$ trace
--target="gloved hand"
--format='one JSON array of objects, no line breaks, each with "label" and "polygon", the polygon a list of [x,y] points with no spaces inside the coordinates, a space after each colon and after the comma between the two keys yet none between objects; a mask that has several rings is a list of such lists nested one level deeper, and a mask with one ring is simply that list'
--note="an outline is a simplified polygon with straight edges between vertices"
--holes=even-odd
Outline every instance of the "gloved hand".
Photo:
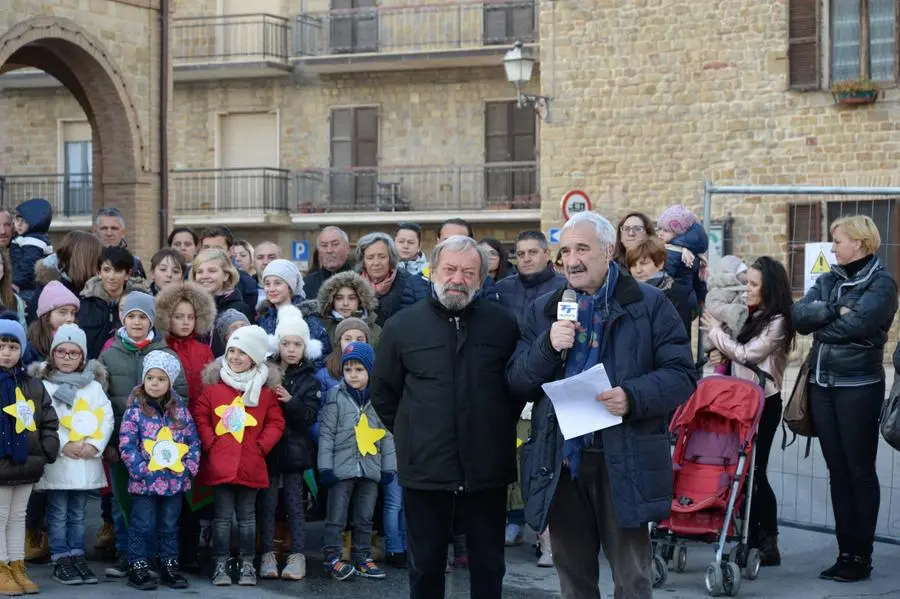
[{"label": "gloved hand", "polygon": [[320,483],[326,487],[330,487],[334,485],[338,480],[334,474],[333,470],[330,469],[320,470],[319,475]]},{"label": "gloved hand", "polygon": [[382,472],[380,482],[381,485],[386,485],[390,483],[394,480],[395,476],[394,472]]}]

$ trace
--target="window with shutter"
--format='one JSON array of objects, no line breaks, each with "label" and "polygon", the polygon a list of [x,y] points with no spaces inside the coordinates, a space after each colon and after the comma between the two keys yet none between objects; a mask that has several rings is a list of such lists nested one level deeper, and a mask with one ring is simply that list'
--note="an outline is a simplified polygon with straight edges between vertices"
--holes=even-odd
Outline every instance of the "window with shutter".
[{"label": "window with shutter", "polygon": [[535,26],[535,5],[534,0],[512,0],[508,2],[499,2],[485,3],[483,17],[484,37],[483,44],[488,45],[510,44],[518,40],[525,42],[534,42],[536,37]]},{"label": "window with shutter", "polygon": [[371,209],[375,204],[377,181],[378,149],[378,109],[374,107],[331,109],[331,152],[330,201],[333,206],[349,209]]},{"label": "window with shutter", "polygon": [[331,27],[330,46],[332,53],[357,53],[378,51],[378,14],[375,0],[331,0]]},{"label": "window with shutter", "polygon": [[805,243],[822,242],[821,204],[817,202],[813,203],[795,203],[789,205],[788,240],[788,270],[790,274],[791,288],[794,294],[798,296],[802,295],[804,291]]},{"label": "window with shutter", "polygon": [[536,193],[536,173],[534,168],[536,140],[536,119],[534,111],[527,107],[519,109],[515,101],[507,102],[488,102],[485,108],[485,162],[490,163],[502,163],[495,167],[485,166],[485,184],[486,204],[493,205],[513,206],[517,198],[529,198]]},{"label": "window with shutter", "polygon": [[813,90],[818,88],[820,83],[819,66],[819,27],[818,0],[789,0],[789,48],[788,52],[789,66],[789,84],[792,89],[799,90]]}]

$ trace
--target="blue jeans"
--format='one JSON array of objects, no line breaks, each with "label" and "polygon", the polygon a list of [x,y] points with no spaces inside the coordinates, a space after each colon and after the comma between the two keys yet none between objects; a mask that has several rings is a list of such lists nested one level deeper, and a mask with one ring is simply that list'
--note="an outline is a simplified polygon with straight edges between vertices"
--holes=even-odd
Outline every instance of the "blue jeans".
[{"label": "blue jeans", "polygon": [[141,495],[132,495],[132,504],[128,540],[128,558],[130,563],[158,556],[162,560],[177,560],[179,556],[179,521],[182,505],[183,497],[181,493],[171,496]]},{"label": "blue jeans", "polygon": [[[128,473],[123,464],[119,462],[110,464],[110,473],[112,494],[111,505],[116,550],[119,555],[127,555],[129,547],[129,538],[128,531],[129,515],[127,511],[123,511],[122,504],[130,505],[131,501],[128,496],[120,497],[120,493],[125,493],[124,489],[127,488]],[[124,477],[124,481],[120,481],[120,477]]]},{"label": "blue jeans", "polygon": [[396,478],[383,487],[384,495],[384,507],[383,514],[386,552],[390,554],[405,553],[407,549],[405,514],[403,507],[403,491]]},{"label": "blue jeans", "polygon": [[85,508],[88,496],[88,491],[78,490],[46,490],[48,532],[51,557],[54,562],[63,557],[85,555],[84,535],[85,531]]},{"label": "blue jeans", "polygon": [[372,520],[378,493],[378,483],[368,479],[356,478],[339,481],[329,488],[327,503],[327,514],[324,531],[323,550],[326,562],[340,556],[343,545],[341,537],[347,523],[348,509],[352,511],[351,522],[351,557],[355,563],[362,562],[372,557],[371,546]]}]

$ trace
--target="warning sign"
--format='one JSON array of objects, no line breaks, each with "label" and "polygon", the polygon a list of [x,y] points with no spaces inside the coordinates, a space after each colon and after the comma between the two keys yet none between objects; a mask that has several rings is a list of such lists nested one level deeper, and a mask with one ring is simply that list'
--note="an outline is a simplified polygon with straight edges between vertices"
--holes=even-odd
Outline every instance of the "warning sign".
[{"label": "warning sign", "polygon": [[832,251],[832,245],[829,241],[824,243],[809,243],[805,244],[804,266],[804,293],[808,292],[814,285],[816,280],[822,275],[828,273],[831,269],[830,265],[835,263],[836,259]]}]

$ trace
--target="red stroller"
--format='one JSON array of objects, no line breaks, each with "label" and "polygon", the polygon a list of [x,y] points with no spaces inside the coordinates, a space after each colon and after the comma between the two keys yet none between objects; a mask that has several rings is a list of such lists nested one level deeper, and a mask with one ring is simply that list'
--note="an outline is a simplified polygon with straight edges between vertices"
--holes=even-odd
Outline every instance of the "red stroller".
[{"label": "red stroller", "polygon": [[[736,596],[741,586],[741,575],[750,580],[757,578],[760,566],[759,550],[748,548],[749,518],[754,475],[756,434],[764,405],[763,382],[767,375],[759,370],[760,384],[728,376],[712,376],[701,380],[691,398],[676,411],[669,428],[678,437],[673,454],[674,474],[674,491],[670,516],[658,524],[654,531],[654,567],[657,580],[666,578],[668,561],[672,561],[676,572],[684,572],[687,558],[686,539],[716,544],[715,560],[708,565],[705,581],[710,596]],[[738,544],[725,556],[725,545],[731,541]]]}]

